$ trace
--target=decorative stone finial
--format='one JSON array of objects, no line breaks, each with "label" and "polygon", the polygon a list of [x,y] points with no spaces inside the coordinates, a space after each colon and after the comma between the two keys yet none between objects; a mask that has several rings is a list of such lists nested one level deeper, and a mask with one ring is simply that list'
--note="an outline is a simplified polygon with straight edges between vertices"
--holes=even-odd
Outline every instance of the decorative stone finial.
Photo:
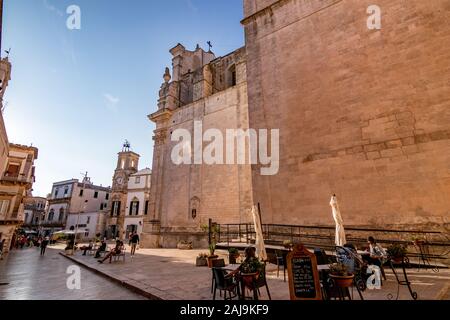
[{"label": "decorative stone finial", "polygon": [[167,83],[171,80],[171,78],[170,71],[168,67],[166,67],[164,76],[163,77],[163,78],[166,84]]}]

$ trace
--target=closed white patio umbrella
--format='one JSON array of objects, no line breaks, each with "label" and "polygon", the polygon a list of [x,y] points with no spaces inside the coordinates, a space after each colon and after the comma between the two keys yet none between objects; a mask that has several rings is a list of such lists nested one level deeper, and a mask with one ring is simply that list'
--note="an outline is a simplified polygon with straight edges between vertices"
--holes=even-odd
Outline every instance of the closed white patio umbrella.
[{"label": "closed white patio umbrella", "polygon": [[332,207],[332,211],[333,217],[335,221],[336,227],[335,242],[336,246],[340,246],[341,247],[345,245],[346,243],[346,239],[343,220],[341,214],[338,202],[336,195],[333,195],[330,202],[330,206]]},{"label": "closed white patio umbrella", "polygon": [[267,255],[264,242],[263,233],[259,211],[257,207],[253,205],[252,210],[252,214],[254,222],[255,229],[256,235],[256,254],[261,261],[267,261]]}]

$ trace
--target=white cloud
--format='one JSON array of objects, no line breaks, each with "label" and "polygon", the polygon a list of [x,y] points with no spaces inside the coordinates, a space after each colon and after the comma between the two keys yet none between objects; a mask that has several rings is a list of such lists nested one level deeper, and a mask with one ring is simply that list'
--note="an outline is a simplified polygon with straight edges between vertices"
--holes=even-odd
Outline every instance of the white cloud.
[{"label": "white cloud", "polygon": [[53,12],[59,16],[62,17],[64,16],[64,13],[49,2],[49,0],[43,0],[43,3],[46,9],[52,12]]},{"label": "white cloud", "polygon": [[108,93],[106,93],[102,95],[106,101],[106,105],[108,109],[114,112],[118,112],[118,105],[120,101],[121,100],[117,97],[114,97],[114,96]]}]

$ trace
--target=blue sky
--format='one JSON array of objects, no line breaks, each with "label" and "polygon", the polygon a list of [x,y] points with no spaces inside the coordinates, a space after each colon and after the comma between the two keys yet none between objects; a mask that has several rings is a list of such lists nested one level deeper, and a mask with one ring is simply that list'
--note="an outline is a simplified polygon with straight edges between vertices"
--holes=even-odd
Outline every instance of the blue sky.
[{"label": "blue sky", "polygon": [[[32,144],[39,148],[39,158],[36,164],[36,181],[33,194],[37,196],[46,196],[51,190],[52,182],[81,177],[81,173],[87,170],[94,183],[110,187],[117,157],[125,138],[131,142],[133,150],[141,155],[140,168],[151,167],[153,143],[152,134],[154,127],[146,117],[156,110],[158,93],[165,67],[172,65],[169,50],[179,42],[193,50],[197,43],[207,48],[206,41],[211,40],[216,56],[222,56],[244,45],[244,36],[240,21],[242,17],[242,0],[4,0],[3,50],[11,48],[12,78],[5,96],[6,109],[4,115],[10,142],[28,145]],[[81,9],[81,30],[69,30],[66,26],[66,8],[70,5],[78,5]]]}]

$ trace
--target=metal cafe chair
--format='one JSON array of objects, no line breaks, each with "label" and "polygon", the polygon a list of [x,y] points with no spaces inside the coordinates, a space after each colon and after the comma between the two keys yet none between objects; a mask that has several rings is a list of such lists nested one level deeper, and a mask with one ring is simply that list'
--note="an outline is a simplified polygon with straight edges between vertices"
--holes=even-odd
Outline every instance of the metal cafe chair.
[{"label": "metal cafe chair", "polygon": [[[231,300],[236,297],[239,297],[239,286],[237,282],[231,277],[227,276],[227,272],[219,268],[213,267],[212,269],[214,281],[214,291],[213,300],[216,300],[216,294],[217,290],[224,293],[224,300]],[[227,296],[228,293],[228,298]]]},{"label": "metal cafe chair", "polygon": [[[223,259],[214,259],[216,260],[212,260],[212,268],[221,268],[225,267],[225,260]],[[212,294],[214,291],[214,287],[215,281],[214,272],[212,269],[211,292]]]}]

